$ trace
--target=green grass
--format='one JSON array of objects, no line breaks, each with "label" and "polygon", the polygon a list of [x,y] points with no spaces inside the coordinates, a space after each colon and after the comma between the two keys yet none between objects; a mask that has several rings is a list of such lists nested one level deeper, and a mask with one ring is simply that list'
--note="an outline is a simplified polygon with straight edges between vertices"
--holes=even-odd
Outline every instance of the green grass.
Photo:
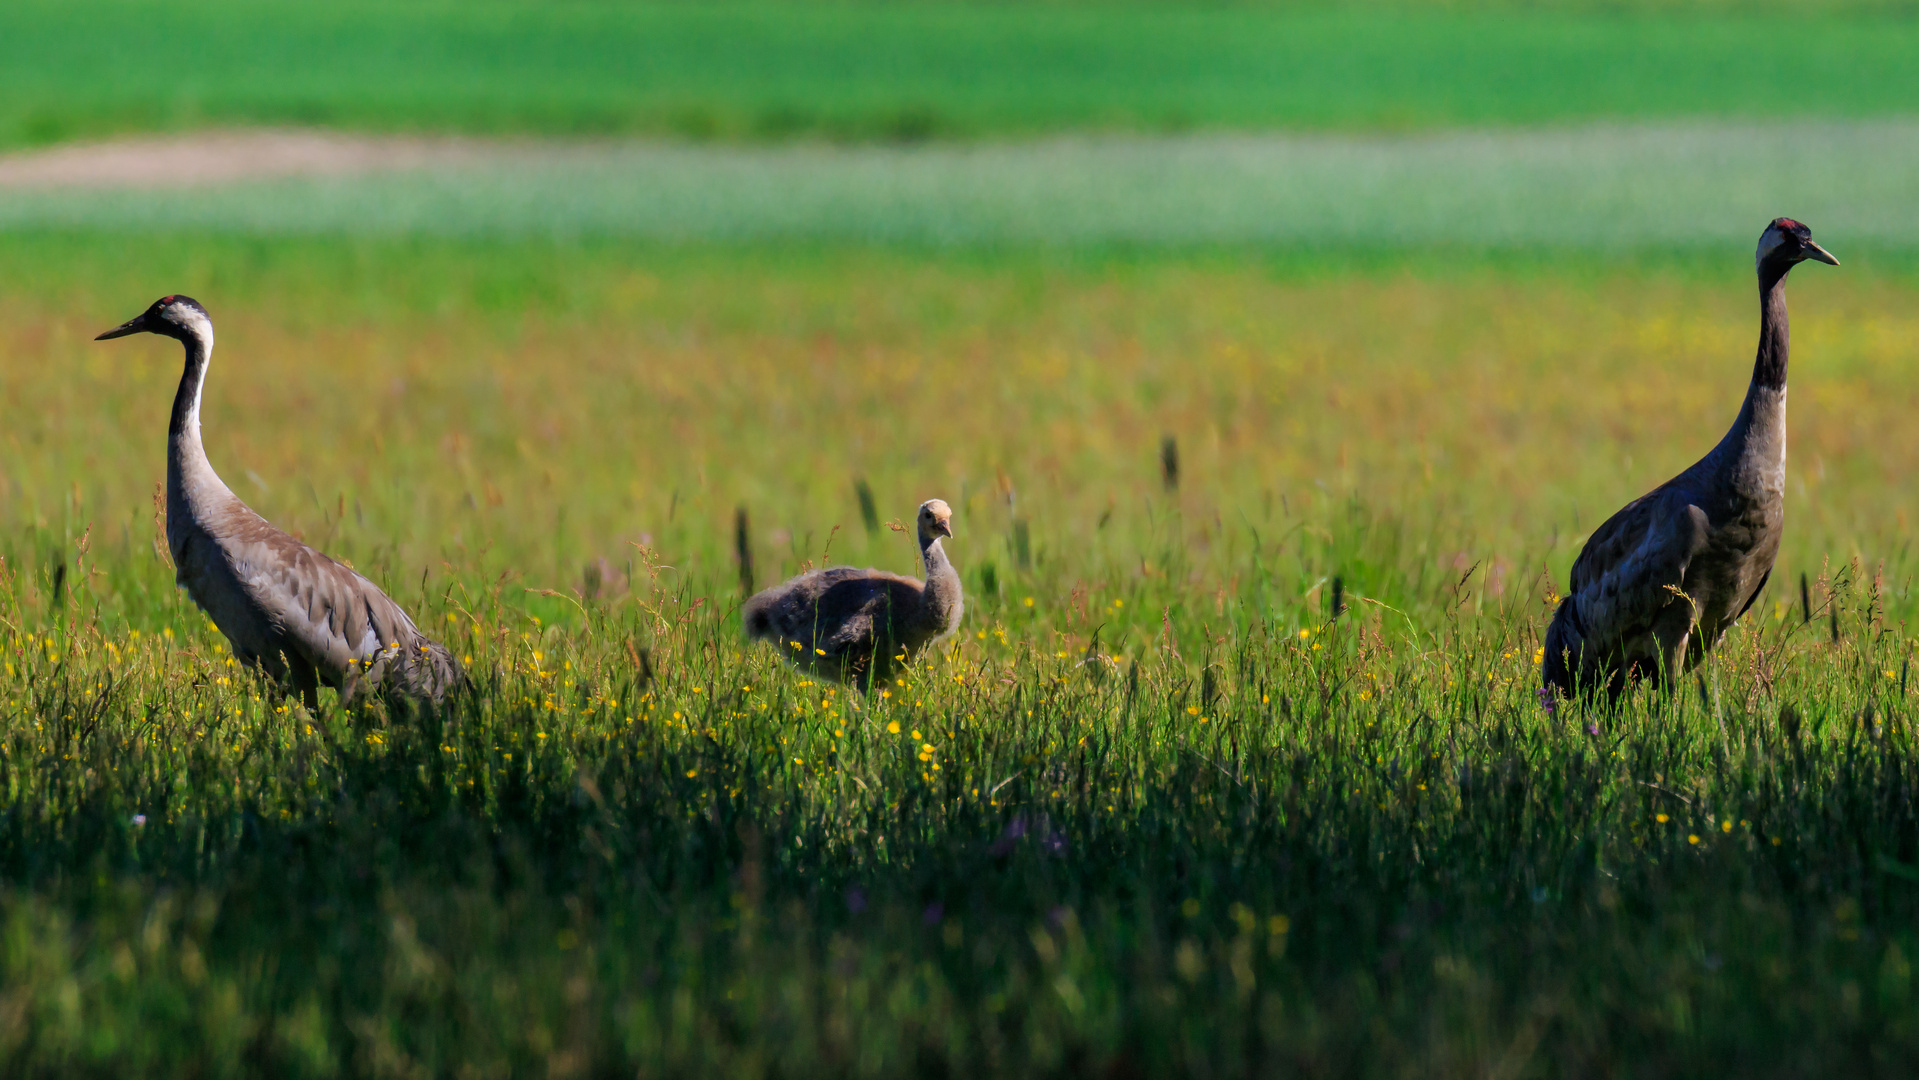
[{"label": "green grass", "polygon": [[[965,147],[612,147],[418,174],[161,193],[7,193],[0,213],[0,717],[0,1071],[10,1076],[1795,1075],[1907,1073],[1918,1056],[1919,845],[1912,696],[1915,248],[1910,20],[1862,10],[1508,10],[925,6],[54,5],[13,8],[0,47],[0,144],[222,124],[303,123],[392,131],[978,141]],[[1772,589],[1700,676],[1608,715],[1540,708],[1533,661],[1554,585],[1603,514],[1695,459],[1730,419],[1752,357],[1751,238],[1777,212],[1805,216],[1847,264],[1797,272],[1788,527]],[[180,363],[169,342],[89,340],[169,290],[205,300],[221,329],[204,415],[214,465],[263,514],[370,573],[469,661],[477,691],[440,715],[287,707],[237,669],[154,547],[163,417]],[[733,512],[745,506],[759,584],[825,559],[909,570],[909,546],[859,523],[852,482],[869,480],[888,519],[937,494],[953,503],[969,613],[957,641],[874,700],[828,690],[739,640]],[[1177,491],[1157,467],[1163,435],[1181,448]]]},{"label": "green grass", "polygon": [[[14,1075],[265,1071],[280,1075],[654,1071],[736,1075],[948,1073],[1440,1073],[1798,1074],[1891,1067],[1911,1061],[1916,851],[1908,714],[1888,685],[1850,674],[1884,662],[1863,634],[1831,648],[1803,635],[1771,660],[1793,667],[1803,728],[1728,670],[1719,697],[1635,709],[1591,734],[1537,710],[1525,665],[1500,658],[1527,637],[1489,624],[1422,643],[1368,644],[1377,622],[1362,616],[1303,641],[1278,632],[1222,633],[1208,678],[1165,648],[1098,680],[1030,645],[984,663],[942,663],[864,707],[734,653],[732,628],[698,619],[661,634],[648,619],[607,611],[590,634],[548,635],[509,610],[480,607],[486,677],[479,702],[434,721],[289,717],[220,684],[229,671],[198,635],[167,650],[119,638],[117,657],[83,630],[16,645],[47,727],[9,733],[6,776],[16,804],[0,844],[9,879],[5,1052]],[[642,685],[615,642],[640,639],[669,675]],[[142,669],[114,696],[97,682],[114,661]],[[687,596],[645,594],[676,620]]]},{"label": "green grass", "polygon": [[[0,289],[31,298],[0,333],[0,1058],[8,1075],[1484,1075],[1895,1073],[1919,1055],[1912,977],[1919,882],[1911,697],[1913,381],[1911,271],[1812,267],[1797,273],[1789,531],[1772,591],[1701,677],[1607,717],[1539,708],[1532,662],[1550,588],[1598,516],[1693,459],[1731,417],[1752,351],[1750,262],[1694,256],[1561,263],[1537,254],[1302,261],[1245,251],[1174,256],[753,248],[91,233],[9,235],[0,246]],[[206,300],[222,330],[204,414],[212,460],[256,508],[368,570],[471,661],[479,692],[442,716],[286,711],[236,669],[154,551],[151,495],[178,357],[167,341],[88,341],[169,288]],[[869,477],[889,518],[934,494],[952,501],[969,611],[959,640],[877,700],[826,691],[738,639],[731,511],[745,504],[761,583],[822,556],[908,569],[907,545],[859,525],[851,479]],[[1162,432],[1180,439],[1181,487],[1165,491],[1156,461]],[[587,597],[582,566],[604,556],[606,592]],[[1351,606],[1332,619],[1333,575]]]},{"label": "green grass", "polygon": [[1878,117],[1915,111],[1909,60],[1919,46],[1919,25],[1880,8],[1813,4],[1748,14],[1668,5],[1612,10],[1481,9],[1205,5],[441,3],[140,2],[26,0],[11,6],[0,59],[0,144],[23,145],[127,131],[260,124],[493,133],[653,133],[730,138],[811,135],[859,139],[906,139],[1098,129],[1402,129],[1697,117]]},{"label": "green grass", "polygon": [[1769,219],[1785,213],[1807,220],[1841,256],[1919,248],[1919,126],[1908,120],[1839,124],[1605,126],[1553,132],[1449,133],[1412,136],[1243,136],[1067,138],[1031,142],[905,147],[740,147],[650,143],[501,149],[461,163],[380,175],[235,183],[186,190],[17,190],[0,203],[0,229],[205,230],[259,234],[629,237],[676,243],[884,245],[911,249],[1197,247],[1329,250],[1584,250],[1626,255],[1686,248],[1741,255]]}]

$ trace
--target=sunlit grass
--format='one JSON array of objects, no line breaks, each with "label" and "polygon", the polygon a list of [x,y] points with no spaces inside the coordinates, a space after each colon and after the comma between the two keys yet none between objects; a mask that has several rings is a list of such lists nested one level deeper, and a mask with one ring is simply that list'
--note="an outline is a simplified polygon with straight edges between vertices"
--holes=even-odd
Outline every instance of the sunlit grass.
[{"label": "sunlit grass", "polygon": [[[640,543],[707,589],[732,576],[732,511],[748,506],[763,579],[819,559],[833,529],[833,557],[911,565],[907,541],[860,528],[853,481],[868,478],[885,519],[939,496],[957,509],[955,556],[970,583],[991,562],[1009,582],[1016,517],[1045,580],[1130,581],[1172,549],[1201,576],[1190,584],[1145,578],[1168,601],[1228,586],[1245,601],[1244,562],[1256,552],[1291,581],[1344,572],[1351,587],[1401,606],[1430,604],[1428,575],[1483,562],[1500,587],[1538,593],[1604,514],[1695,460],[1731,421],[1751,367],[1756,305],[1746,260],[1585,270],[1445,260],[1348,274],[1232,256],[1138,262],[1012,257],[941,265],[885,253],[700,255],[648,249],[254,243],[125,246],[109,240],[20,242],[9,274],[17,293],[46,297],[6,328],[7,434],[16,464],[0,481],[14,562],[43,577],[51,551],[71,552],[83,533],[127,584],[107,597],[137,619],[170,618],[178,602],[152,546],[166,412],[178,375],[178,347],[157,338],[90,341],[165,290],[199,295],[221,332],[204,408],[210,457],[236,489],[272,519],[416,592],[458,566],[565,593],[602,557],[624,575]],[[1816,572],[1825,558],[1899,559],[1913,506],[1903,483],[1915,460],[1906,283],[1867,262],[1797,273],[1788,528],[1781,571]],[[1352,498],[1386,515],[1417,562],[1323,566],[1324,551],[1367,546],[1343,521]],[[1157,451],[1163,434],[1180,441],[1183,487],[1175,498],[1161,490]],[[1297,603],[1290,583],[1258,603]]]}]

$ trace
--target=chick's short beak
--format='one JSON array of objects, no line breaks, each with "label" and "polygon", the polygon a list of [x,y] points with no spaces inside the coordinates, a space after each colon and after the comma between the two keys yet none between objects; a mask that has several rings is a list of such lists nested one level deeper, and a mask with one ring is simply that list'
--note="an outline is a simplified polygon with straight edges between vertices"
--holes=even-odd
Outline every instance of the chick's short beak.
[{"label": "chick's short beak", "polygon": [[113,329],[98,335],[94,340],[101,341],[119,338],[147,330],[147,319],[145,313]]},{"label": "chick's short beak", "polygon": [[1808,258],[1833,266],[1839,265],[1839,260],[1813,241],[1807,240],[1805,246]]},{"label": "chick's short beak", "polygon": [[943,536],[951,538],[953,534],[950,521],[940,520],[935,520],[934,525],[935,530]]}]

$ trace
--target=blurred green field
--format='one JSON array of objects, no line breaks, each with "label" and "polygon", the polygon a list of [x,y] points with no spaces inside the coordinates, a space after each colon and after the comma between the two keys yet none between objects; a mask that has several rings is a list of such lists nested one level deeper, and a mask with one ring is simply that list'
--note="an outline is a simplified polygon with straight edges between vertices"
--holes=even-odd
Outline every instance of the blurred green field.
[{"label": "blurred green field", "polygon": [[[1754,335],[1750,272],[1741,262],[1660,256],[1589,261],[1489,254],[1320,262],[1233,252],[1125,256],[977,253],[939,261],[878,249],[729,249],[435,240],[207,240],[44,234],[12,237],[0,265],[11,292],[53,299],[10,330],[6,428],[20,464],[7,475],[8,519],[56,545],[93,520],[129,558],[147,548],[161,416],[177,379],[177,357],[156,341],[115,349],[89,340],[159,283],[208,298],[222,336],[206,404],[210,451],[246,496],[273,519],[368,561],[384,548],[401,576],[470,556],[561,590],[589,559],[627,560],[641,538],[708,583],[730,580],[732,510],[742,503],[783,547],[764,554],[768,577],[813,558],[832,526],[853,527],[852,481],[867,477],[891,516],[937,494],[985,524],[976,558],[1007,562],[1008,484],[1036,550],[1071,578],[1136,573],[1143,540],[1115,546],[1115,521],[1145,526],[1163,512],[1157,457],[1163,433],[1181,440],[1187,492],[1178,506],[1211,536],[1200,564],[1225,585],[1253,536],[1294,514],[1343,514],[1349,498],[1394,511],[1448,566],[1462,553],[1528,576],[1560,576],[1597,517],[1670,475],[1718,438],[1743,393]],[[1914,469],[1911,265],[1888,255],[1794,280],[1798,322],[1788,555],[1795,575],[1828,557],[1888,558],[1914,507],[1899,478]],[[1349,585],[1419,612],[1426,570],[1407,564]],[[900,540],[842,536],[838,553],[911,555]]]},{"label": "blurred green field", "polygon": [[724,138],[812,135],[866,140],[1038,133],[1061,130],[1402,129],[1623,119],[1911,116],[1917,106],[1910,70],[1919,30],[1902,4],[1642,5],[1538,6],[1137,4],[488,2],[333,3],[118,0],[23,0],[10,6],[0,50],[0,145],[30,145],[120,132],[266,124],[405,131],[544,134],[637,132]]},{"label": "blurred green field", "polygon": [[1821,236],[1857,255],[1919,251],[1919,122],[1890,120],[1852,123],[1605,125],[1552,131],[1454,132],[1409,136],[1064,137],[1026,142],[906,147],[737,147],[655,142],[482,144],[441,149],[448,159],[404,169],[163,188],[68,184],[17,187],[0,198],[0,228],[262,235],[631,238],[681,245],[848,244],[910,250],[1056,250],[1184,248],[1297,249],[1300,258],[1425,250],[1553,252],[1563,257],[1659,258],[1678,249],[1733,260],[1751,246],[1755,225],[1786,211],[1817,224]]},{"label": "blurred green field", "polygon": [[[0,624],[6,637],[0,744],[0,1057],[13,1075],[950,1074],[1808,1074],[1910,1061],[1919,870],[1910,697],[1915,276],[1896,252],[1798,272],[1788,532],[1772,595],[1671,703],[1643,695],[1609,718],[1539,708],[1534,660],[1548,593],[1598,518],[1710,446],[1738,406],[1755,334],[1749,254],[1435,251],[1300,259],[1283,250],[1116,252],[753,245],[16,231],[0,245],[0,289],[18,301],[0,337]],[[235,668],[156,552],[153,501],[178,348],[157,339],[89,340],[168,289],[199,295],[221,328],[204,414],[212,461],[256,508],[381,580],[469,660],[479,692],[442,717],[287,710]],[[888,518],[935,494],[953,502],[969,615],[956,645],[872,700],[820,688],[739,640],[733,511],[745,506],[759,584],[826,558],[910,570],[909,545],[859,522],[853,480],[869,479]],[[1178,438],[1181,482],[1164,487],[1160,437]]]}]

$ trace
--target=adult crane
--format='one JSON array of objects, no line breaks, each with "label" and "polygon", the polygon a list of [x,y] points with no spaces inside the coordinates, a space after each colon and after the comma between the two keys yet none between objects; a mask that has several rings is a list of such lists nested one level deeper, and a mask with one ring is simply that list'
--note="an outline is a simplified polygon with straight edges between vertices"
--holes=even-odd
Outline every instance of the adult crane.
[{"label": "adult crane", "polygon": [[215,334],[206,308],[188,296],[170,295],[155,302],[141,315],[97,337],[102,341],[144,332],[174,338],[185,346],[185,365],[172,408],[166,486],[168,543],[179,584],[229,641],[235,658],[299,694],[309,710],[317,709],[319,684],[335,687],[347,701],[381,688],[412,701],[438,702],[464,679],[460,666],[445,646],[426,638],[398,605],[367,578],[279,530],[243,503],[216,474],[206,456],[201,435],[201,399]]},{"label": "adult crane", "polygon": [[1764,229],[1756,253],[1761,319],[1757,357],[1742,408],[1721,441],[1692,467],[1621,509],[1594,532],[1573,566],[1569,591],[1555,613],[1544,643],[1542,681],[1557,694],[1606,692],[1615,701],[1632,679],[1649,676],[1665,685],[1696,663],[1751,606],[1768,581],[1779,545],[1783,513],[1789,325],[1783,285],[1791,268],[1808,259],[1838,266],[1838,260],[1813,241],[1807,225],[1781,217]]}]

